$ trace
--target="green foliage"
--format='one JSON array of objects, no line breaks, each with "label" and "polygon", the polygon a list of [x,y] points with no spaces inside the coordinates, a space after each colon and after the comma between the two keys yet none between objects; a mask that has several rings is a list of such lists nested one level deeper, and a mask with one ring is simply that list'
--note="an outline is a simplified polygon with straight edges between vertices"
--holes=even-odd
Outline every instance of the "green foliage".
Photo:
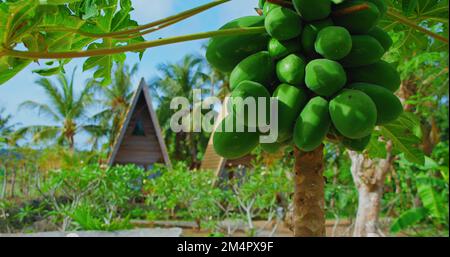
[{"label": "green foliage", "polygon": [[214,186],[214,177],[213,173],[204,171],[189,171],[187,167],[182,163],[178,163],[173,169],[168,170],[162,166],[155,167],[150,175],[152,177],[157,176],[156,178],[145,180],[144,190],[146,195],[146,204],[150,207],[149,218],[156,219],[184,219],[193,220],[199,222],[207,222],[213,220],[217,220],[221,211],[217,203],[223,201],[223,194],[222,190]]},{"label": "green foliage", "polygon": [[[388,13],[381,22],[382,26],[387,30],[398,33],[402,38],[399,50],[405,53],[412,50],[426,50],[430,47],[433,51],[438,50],[446,51],[448,48],[448,30],[449,4],[448,0],[444,0],[430,1],[426,0],[422,1],[398,0],[387,1],[392,9]],[[442,42],[442,40],[437,40],[435,36],[447,38],[447,43]],[[432,36],[428,33],[424,33],[424,30],[431,32]]]},{"label": "green foliage", "polygon": [[412,114],[408,113],[403,113],[397,120],[383,126],[380,131],[381,135],[387,139],[392,141],[395,149],[405,155],[408,160],[415,163],[422,164],[424,163],[424,153],[418,147],[421,141],[419,137],[414,134],[414,129],[420,126],[418,123],[416,118]]},{"label": "green foliage", "polygon": [[[0,27],[0,44],[5,48],[12,48],[16,45],[22,43],[29,52],[55,52],[74,51],[86,49],[110,48],[144,41],[142,37],[136,36],[132,38],[113,39],[107,38],[97,40],[96,35],[116,32],[122,30],[137,27],[137,23],[131,19],[130,13],[133,9],[130,0],[106,0],[54,1],[47,1],[47,4],[43,4],[38,0],[21,0],[17,1],[4,1],[0,3],[1,20],[4,26]],[[94,77],[105,85],[111,82],[111,73],[114,62],[123,63],[125,56],[121,54],[87,58],[82,70],[95,70]],[[2,73],[0,85],[14,76],[32,61],[0,55],[0,69]],[[60,65],[67,64],[69,60],[62,60],[55,66],[54,62],[46,63],[43,67],[35,72],[44,75],[53,74],[60,69]]]},{"label": "green foliage", "polygon": [[[218,181],[212,172],[195,170],[190,172],[185,164],[179,163],[169,171],[162,167],[155,167],[152,173],[158,177],[146,180],[144,188],[148,207],[147,218],[152,220],[167,219],[192,220],[207,226],[214,228],[214,224],[225,218],[239,218],[247,221],[248,214],[253,218],[267,218],[274,215],[278,207],[288,208],[282,205],[290,202],[292,182],[287,176],[286,171],[281,165],[272,168],[258,167],[228,181]],[[284,203],[276,202],[279,198],[283,199]]]},{"label": "green foliage", "polygon": [[[51,204],[53,211],[49,212],[49,216],[57,222],[63,222],[68,217],[73,221],[63,229],[101,230],[113,230],[130,228],[128,217],[122,215],[133,199],[137,199],[141,194],[141,190],[144,177],[144,171],[133,166],[118,167],[107,169],[103,169],[98,166],[86,166],[78,169],[68,169],[51,171],[51,177],[42,187],[42,193]],[[56,197],[62,195],[67,199],[64,201],[57,201]]]},{"label": "green foliage", "polygon": [[427,213],[427,210],[423,208],[416,208],[418,209],[414,209],[408,210],[401,214],[400,217],[395,220],[392,225],[390,229],[391,233],[397,233],[407,228],[412,225],[413,225],[422,220],[426,217]]},{"label": "green foliage", "polygon": [[[404,196],[408,198],[412,197],[420,199],[421,206],[408,206],[411,208],[406,208],[399,206],[402,211],[396,220],[391,224],[391,232],[395,233],[419,227],[425,224],[431,224],[440,230],[439,234],[448,234],[449,222],[448,195],[449,190],[448,183],[448,163],[445,163],[445,159],[448,154],[448,142],[447,144],[438,146],[433,153],[433,158],[440,161],[435,161],[429,157],[425,157],[425,161],[423,165],[414,164],[408,161],[402,156],[398,162],[397,161],[399,173],[404,173],[401,178],[402,186],[410,185],[410,188],[405,188]],[[413,180],[413,184],[410,183],[409,180]]]},{"label": "green foliage", "polygon": [[83,70],[93,70],[95,79],[103,85],[111,83],[111,73],[114,63],[123,64],[126,57],[125,52],[137,52],[141,58],[145,49],[161,45],[210,37],[216,34],[225,35],[234,33],[241,34],[253,34],[262,32],[263,28],[256,28],[252,30],[241,29],[219,32],[200,33],[181,37],[174,37],[169,40],[159,40],[144,42],[143,36],[171,25],[230,0],[220,0],[211,2],[184,12],[153,22],[142,25],[131,19],[130,14],[133,9],[131,0],[85,0],[73,1],[9,0],[1,0],[0,5],[0,63],[0,84],[4,83],[10,79],[36,59],[59,59],[59,64],[55,66],[53,62],[45,63],[44,67],[35,72],[46,75],[55,73],[63,70],[63,66],[75,57],[88,57],[83,66]]}]

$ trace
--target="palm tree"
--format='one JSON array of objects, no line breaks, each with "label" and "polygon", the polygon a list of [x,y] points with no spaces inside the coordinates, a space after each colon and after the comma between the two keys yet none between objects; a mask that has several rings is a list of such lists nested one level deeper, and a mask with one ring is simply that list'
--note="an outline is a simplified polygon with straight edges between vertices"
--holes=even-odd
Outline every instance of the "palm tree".
[{"label": "palm tree", "polygon": [[[170,152],[174,158],[179,160],[190,159],[192,167],[198,167],[198,152],[202,150],[207,143],[208,137],[202,133],[173,133],[170,128],[170,120],[174,111],[170,109],[170,104],[173,98],[178,97],[183,97],[188,99],[191,104],[193,101],[193,89],[201,89],[203,93],[209,94],[210,88],[206,87],[209,76],[203,72],[204,68],[204,59],[200,57],[192,55],[186,55],[180,62],[163,64],[158,67],[158,70],[162,75],[153,79],[150,84],[150,89],[158,107],[157,113],[168,144]],[[195,108],[199,108],[199,106],[190,106],[191,111]]]},{"label": "palm tree", "polygon": [[132,78],[137,72],[139,66],[135,65],[130,69],[125,65],[118,65],[114,71],[113,82],[107,87],[96,84],[96,90],[101,93],[100,103],[104,108],[104,110],[93,116],[92,120],[99,125],[87,128],[90,130],[92,146],[96,148],[101,138],[107,137],[108,141],[106,145],[108,150],[112,149],[115,140],[120,131],[134,93],[134,88],[132,82]]},{"label": "palm tree", "polygon": [[82,131],[86,131],[86,127],[91,126],[82,124],[88,120],[87,111],[88,107],[92,106],[93,102],[93,84],[89,82],[86,86],[77,96],[74,89],[74,78],[76,71],[75,68],[70,79],[61,73],[57,77],[58,84],[54,84],[51,80],[44,78],[39,79],[36,83],[44,90],[49,100],[48,104],[35,102],[30,100],[22,103],[19,108],[37,110],[39,114],[48,118],[56,125],[44,125],[30,126],[19,129],[17,133],[20,135],[25,135],[29,134],[33,135],[32,142],[43,142],[56,140],[58,144],[68,146],[70,150],[74,150],[75,144],[75,135]]},{"label": "palm tree", "polygon": [[0,145],[5,144],[11,143],[13,130],[14,129],[14,125],[11,125],[10,123],[12,116],[10,115],[4,115],[5,110],[4,108],[0,108]]}]

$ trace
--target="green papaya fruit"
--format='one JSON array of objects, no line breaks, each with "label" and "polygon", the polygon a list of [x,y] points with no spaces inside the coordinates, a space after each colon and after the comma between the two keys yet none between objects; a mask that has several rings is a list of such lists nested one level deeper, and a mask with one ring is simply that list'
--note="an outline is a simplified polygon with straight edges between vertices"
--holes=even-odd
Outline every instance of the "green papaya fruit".
[{"label": "green papaya fruit", "polygon": [[[340,4],[335,6],[332,17],[334,22],[337,26],[341,26],[346,28],[353,34],[364,34],[371,30],[378,22],[381,16],[380,12],[375,4],[365,1],[353,0],[351,1],[346,1]],[[368,5],[369,8],[351,12],[346,12],[342,10],[362,5]]]},{"label": "green papaya fruit", "polygon": [[270,2],[265,2],[264,6],[263,7],[263,13],[266,17],[270,11],[276,8],[280,8],[282,7],[278,5]]},{"label": "green papaya fruit", "polygon": [[333,95],[343,88],[347,82],[347,77],[344,69],[338,62],[326,59],[317,59],[308,63],[306,67],[306,74],[305,78],[306,86],[312,91],[320,96],[329,97]]},{"label": "green papaya fruit", "polygon": [[[266,110],[270,110],[270,98],[271,96],[267,89],[262,85],[256,82],[250,81],[243,81],[232,91],[229,103],[231,104],[234,115],[237,119],[238,124],[243,124],[248,127],[254,128],[258,127],[259,108],[258,101],[263,97],[266,101]],[[245,101],[248,97],[253,100],[255,104],[254,109],[254,113],[251,113],[248,108]],[[265,118],[267,123],[271,117],[268,114]]]},{"label": "green papaya fruit", "polygon": [[331,11],[331,7],[332,3],[331,0],[293,0],[294,7],[299,14],[302,18],[303,19],[307,21],[312,21],[324,19],[328,17],[330,15]]},{"label": "green papaya fruit", "polygon": [[317,36],[318,32],[322,29],[329,26],[333,26],[333,23],[331,19],[325,19],[327,20],[318,21],[310,23],[306,25],[305,26],[301,36],[301,46],[304,53],[305,54],[309,57],[315,57],[319,56],[315,51],[315,43]]},{"label": "green papaya fruit", "polygon": [[272,39],[269,42],[268,49],[270,56],[274,59],[280,59],[285,57],[293,53],[300,52],[301,48],[301,44],[299,38],[294,39],[286,41],[280,41],[274,38],[270,38]]},{"label": "green papaya fruit", "polygon": [[374,38],[370,36],[366,35],[358,35],[356,36],[352,36],[352,49],[347,56],[340,60],[341,64],[345,67],[356,67],[368,65],[372,64],[380,60],[383,55],[384,55],[385,51],[382,45]]},{"label": "green papaya fruit", "polygon": [[278,97],[278,132],[279,130],[278,142],[283,142],[287,140],[292,137],[293,126],[294,126],[297,118],[303,108],[306,104],[308,100],[308,96],[305,90],[288,84],[280,84],[276,89],[272,97]]},{"label": "green papaya fruit", "polygon": [[396,92],[400,88],[401,82],[400,74],[397,71],[392,65],[384,61],[379,61],[370,65],[346,69],[348,77],[350,83],[358,82],[362,82],[374,84],[384,87],[392,92]]},{"label": "green papaya fruit", "polygon": [[296,86],[300,86],[304,84],[306,63],[305,58],[295,54],[291,54],[286,57],[278,62],[276,66],[276,71],[278,79],[283,83],[290,84]]},{"label": "green papaya fruit", "polygon": [[364,151],[367,147],[369,144],[371,139],[371,135],[358,139],[355,139],[343,138],[342,142],[345,147],[353,151],[360,152]]},{"label": "green papaya fruit", "polygon": [[295,125],[294,132],[294,141],[296,146],[300,149],[307,152],[312,151],[321,145],[327,134],[331,125],[331,121],[329,111],[329,105],[328,101],[321,97],[315,97],[310,100],[301,113]]},{"label": "green papaya fruit", "polygon": [[[265,33],[260,34],[216,37],[210,40],[206,52],[206,57],[209,63],[215,68],[223,72],[231,72],[236,65],[245,58],[253,54],[266,49],[270,37]],[[232,21],[220,28],[220,30],[244,27],[255,27],[264,26],[264,17],[258,16],[248,16],[239,18]]]},{"label": "green papaya fruit", "polygon": [[377,108],[377,125],[385,124],[393,121],[397,119],[401,115],[403,111],[403,107],[400,101],[392,92],[385,88],[377,85],[365,83],[356,83],[349,85],[349,88],[359,90],[363,92],[369,96],[375,104]]},{"label": "green papaya fruit", "polygon": [[259,8],[263,8],[264,5],[266,1],[264,0],[259,0],[258,2],[258,6]]},{"label": "green papaya fruit", "polygon": [[393,44],[392,38],[391,38],[387,32],[379,27],[375,27],[369,31],[368,34],[369,35],[376,39],[382,46],[386,52],[388,51]]},{"label": "green papaya fruit", "polygon": [[367,136],[371,134],[376,125],[377,119],[377,112],[376,105],[368,95],[358,90],[349,89],[345,89],[330,102],[330,113],[331,119],[336,129],[344,136],[351,139],[359,139]]},{"label": "green papaya fruit", "polygon": [[275,65],[272,59],[267,51],[264,51],[257,53],[250,56],[241,61],[232,71],[230,77],[230,87],[232,91],[243,81],[247,80],[256,82],[268,87],[274,76],[275,72]]},{"label": "green papaya fruit", "polygon": [[[234,115],[229,115],[224,119],[223,119],[219,125],[221,131],[217,130],[216,131],[213,136],[213,145],[215,150],[217,154],[227,159],[231,160],[241,158],[251,153],[256,146],[258,145],[259,141],[259,132],[249,132],[248,128],[245,128],[244,132],[239,132],[238,133]],[[227,130],[228,126],[232,131]]]},{"label": "green papaya fruit", "polygon": [[342,27],[335,26],[331,26],[322,29],[318,34],[315,43],[315,49],[317,53],[328,59],[333,60],[339,60],[343,58],[349,54],[352,48],[352,38],[348,30]]},{"label": "green papaya fruit", "polygon": [[265,27],[268,34],[275,38],[279,40],[289,40],[299,36],[302,30],[302,22],[300,17],[293,11],[287,8],[280,7],[282,8],[275,8],[270,11],[267,15],[265,21]]},{"label": "green papaya fruit", "polygon": [[386,13],[388,8],[387,4],[385,0],[365,0],[372,3],[377,6],[378,9],[380,13],[380,16],[383,17]]}]

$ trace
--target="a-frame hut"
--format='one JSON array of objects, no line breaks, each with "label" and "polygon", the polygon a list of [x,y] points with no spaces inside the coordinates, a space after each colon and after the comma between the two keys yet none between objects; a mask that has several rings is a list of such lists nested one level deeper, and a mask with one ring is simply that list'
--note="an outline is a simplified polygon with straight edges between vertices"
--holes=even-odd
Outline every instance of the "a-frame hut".
[{"label": "a-frame hut", "polygon": [[217,177],[223,179],[229,179],[236,176],[241,175],[234,172],[242,171],[252,166],[252,162],[256,156],[248,155],[242,158],[234,160],[228,160],[220,156],[215,152],[213,144],[213,140],[214,134],[222,119],[228,115],[226,102],[224,103],[219,114],[217,121],[214,127],[213,133],[212,133],[201,164],[201,170],[210,170],[214,171]]},{"label": "a-frame hut", "polygon": [[150,169],[155,163],[161,163],[169,166],[171,165],[168,154],[166,145],[162,136],[160,127],[157,116],[153,108],[151,98],[148,87],[144,80],[142,79],[139,86],[136,91],[119,134],[113,148],[108,161],[109,166],[131,164],[135,164],[146,169]]}]

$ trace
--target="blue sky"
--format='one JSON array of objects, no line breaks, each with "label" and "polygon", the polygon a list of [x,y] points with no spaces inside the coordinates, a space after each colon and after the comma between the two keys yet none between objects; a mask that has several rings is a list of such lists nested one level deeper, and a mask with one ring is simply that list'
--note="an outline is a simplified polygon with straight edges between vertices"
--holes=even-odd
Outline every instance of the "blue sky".
[{"label": "blue sky", "polygon": [[[35,82],[39,77],[31,71],[41,67],[37,64],[33,64],[24,70],[15,77],[0,87],[0,108],[5,108],[7,113],[13,115],[13,122],[18,123],[22,126],[31,125],[39,125],[48,124],[48,121],[43,117],[39,117],[34,113],[27,110],[18,110],[18,106],[24,101],[29,100],[40,102],[46,102],[46,97],[41,88],[35,85]],[[146,37],[147,40],[158,38],[214,30],[218,28],[228,21],[242,16],[251,15],[255,15],[254,7],[256,7],[258,0],[235,0],[218,6],[194,17]],[[190,53],[202,53],[201,47],[206,41],[203,40],[199,41],[183,43],[174,45],[164,46],[147,50],[139,65],[139,71],[135,83],[142,77],[147,80],[157,74],[156,67],[159,63],[174,62],[179,61],[183,55]],[[132,0],[135,10],[132,14],[133,19],[137,20],[139,24],[147,23],[209,2],[208,0]],[[87,72],[82,73],[81,69],[84,59],[78,59],[73,61],[67,66],[66,71],[71,73],[74,67],[78,67],[78,71],[76,77],[76,85],[78,89],[82,88],[87,80],[93,73]],[[127,63],[131,65],[140,61],[135,54],[128,54]]]}]

